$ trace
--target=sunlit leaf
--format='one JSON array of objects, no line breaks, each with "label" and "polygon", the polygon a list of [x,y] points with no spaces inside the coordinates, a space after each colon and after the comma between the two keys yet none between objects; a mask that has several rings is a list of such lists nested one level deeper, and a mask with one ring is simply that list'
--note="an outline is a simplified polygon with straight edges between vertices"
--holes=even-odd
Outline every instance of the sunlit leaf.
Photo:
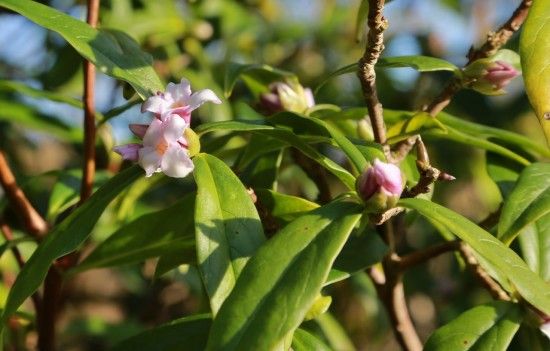
[{"label": "sunlit leaf", "polygon": [[242,272],[232,292],[222,306],[212,327],[207,350],[270,350],[281,344],[286,336],[298,327],[307,312],[317,297],[333,262],[359,217],[361,207],[350,202],[336,201],[313,211],[291,222],[264,245],[260,249],[249,261]]},{"label": "sunlit leaf", "polygon": [[195,166],[194,175],[197,185],[197,196],[195,208],[195,225],[197,256],[199,267],[210,302],[213,315],[217,314],[220,307],[233,288],[234,284],[250,256],[263,244],[265,238],[260,220],[251,198],[244,186],[227,165],[213,156],[205,154],[198,154],[193,158]]},{"label": "sunlit leaf", "polygon": [[138,44],[125,33],[113,30],[107,31],[96,30],[87,24],[57,10],[34,1],[26,0],[0,0],[0,6],[4,7],[19,13],[41,26],[58,33],[68,42],[83,56],[95,64],[101,72],[130,83],[142,98],[146,97],[164,89],[163,85],[153,69],[151,56],[141,51]]},{"label": "sunlit leaf", "polygon": [[436,330],[430,337],[426,343],[424,349],[426,351],[455,351],[478,350],[506,351],[513,337],[519,328],[522,320],[521,309],[518,304],[509,302],[495,301],[487,304],[475,307],[465,312],[448,324]]},{"label": "sunlit leaf", "polygon": [[547,52],[550,52],[550,43],[547,39],[550,34],[550,28],[548,25],[548,18],[550,15],[550,2],[537,0],[533,2],[523,26],[522,33],[520,39],[520,53],[526,92],[539,120],[548,143],[550,143],[550,59]]},{"label": "sunlit leaf", "polygon": [[502,240],[505,244],[509,245],[519,233],[521,229],[546,214],[550,212],[550,176],[550,163],[535,163],[525,169],[521,174],[514,189],[505,203],[503,207],[498,227],[498,238]]},{"label": "sunlit leaf", "polygon": [[[494,270],[498,271],[500,275],[504,276],[524,299],[545,313],[550,314],[550,285],[543,281],[538,275],[531,271],[524,261],[513,251],[492,235],[459,214],[442,206],[429,201],[417,198],[412,199],[400,199],[399,205],[416,210],[422,215],[438,222],[448,228],[451,232],[470,245]],[[508,282],[503,282],[504,286]]]},{"label": "sunlit leaf", "polygon": [[29,259],[19,274],[9,294],[2,317],[1,329],[7,320],[27,298],[37,290],[44,279],[51,264],[54,260],[75,250],[87,238],[106,207],[116,196],[139,177],[143,175],[143,170],[136,165],[113,177],[103,186],[87,201],[68,216],[51,231]]}]

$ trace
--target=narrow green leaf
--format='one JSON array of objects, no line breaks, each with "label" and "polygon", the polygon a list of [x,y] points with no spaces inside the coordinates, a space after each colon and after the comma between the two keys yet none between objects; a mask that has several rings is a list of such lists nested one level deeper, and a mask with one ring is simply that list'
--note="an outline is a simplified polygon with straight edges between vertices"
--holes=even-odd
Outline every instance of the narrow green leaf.
[{"label": "narrow green leaf", "polygon": [[122,341],[109,350],[112,351],[134,351],[138,350],[157,351],[203,351],[206,345],[208,334],[212,321],[210,315],[203,314],[179,319],[155,328],[146,331]]},{"label": "narrow green leaf", "polygon": [[546,214],[534,222],[524,228],[518,238],[522,254],[522,256],[530,268],[540,276],[545,281],[550,282],[550,214]]},{"label": "narrow green leaf", "polygon": [[17,92],[26,95],[30,97],[47,99],[51,101],[63,103],[81,109],[83,108],[83,104],[80,100],[62,95],[58,93],[55,93],[39,89],[34,88],[25,84],[19,82],[6,80],[0,80],[0,91]]},{"label": "narrow green leaf", "polygon": [[387,134],[389,144],[395,143],[415,134],[422,134],[430,130],[437,130],[445,135],[447,131],[446,127],[439,121],[423,111],[415,114],[409,119],[396,123],[389,128]]},{"label": "narrow green leaf", "polygon": [[267,189],[255,189],[255,193],[261,206],[265,208],[272,216],[283,221],[291,221],[304,214],[319,207],[319,205],[313,202],[307,200],[300,197],[283,194]]},{"label": "narrow green leaf", "polygon": [[238,178],[225,163],[211,155],[205,154],[198,154],[193,158],[195,166],[194,175],[197,185],[197,196],[195,208],[195,226],[197,255],[199,267],[210,302],[212,311],[215,316],[220,307],[233,288],[236,280],[250,256],[262,245],[265,239],[261,222],[250,196]]},{"label": "narrow green leaf", "polygon": [[176,204],[157,212],[146,214],[121,227],[100,244],[77,266],[67,273],[72,274],[94,268],[117,266],[142,262],[146,259],[159,256],[168,251],[180,252],[183,257],[189,251],[194,250],[195,244],[193,218],[195,199],[195,193],[186,196]]},{"label": "narrow green leaf", "polygon": [[550,28],[548,25],[548,19],[550,15],[550,2],[538,0],[533,2],[523,26],[522,33],[520,39],[520,53],[526,92],[539,120],[548,143],[550,144],[550,61],[548,54],[550,51],[550,43],[547,39],[550,34]]},{"label": "narrow green leaf", "polygon": [[509,302],[499,301],[495,301],[490,303],[475,307],[465,312],[448,324],[436,330],[430,337],[426,343],[424,349],[426,351],[455,351],[478,350],[506,351],[509,345],[520,326],[522,320],[521,309],[518,304]]},{"label": "narrow green leaf", "polygon": [[57,10],[34,1],[26,0],[0,0],[0,6],[10,9],[26,17],[41,26],[58,33],[84,57],[94,63],[101,72],[130,83],[143,99],[165,88],[153,69],[151,56],[141,51],[138,44],[125,33],[113,30],[105,31],[96,30],[87,24]]},{"label": "narrow green leaf", "polygon": [[297,351],[330,351],[331,349],[325,345],[323,341],[319,340],[317,337],[303,329],[299,328],[294,333],[292,344],[292,350]]},{"label": "narrow green leaf", "polygon": [[499,155],[489,152],[486,154],[487,172],[490,177],[496,184],[500,191],[503,200],[507,199],[512,191],[523,167]]},{"label": "narrow green leaf", "polygon": [[232,131],[244,131],[275,138],[297,148],[308,157],[315,161],[339,178],[349,189],[355,189],[355,177],[342,167],[327,157],[320,153],[299,137],[290,131],[263,124],[258,121],[224,121],[222,122],[215,122],[202,125],[196,130],[199,135],[219,130]]},{"label": "narrow green leaf", "polygon": [[[6,322],[22,303],[37,290],[44,279],[51,264],[54,260],[73,251],[87,238],[106,207],[116,196],[139,177],[144,175],[140,166],[135,165],[113,177],[103,186],[87,201],[73,212],[52,230],[29,259],[19,274],[8,296],[2,317],[2,322]],[[2,323],[1,328],[5,325]]]},{"label": "narrow green leaf", "polygon": [[226,68],[224,82],[224,93],[226,97],[229,97],[239,77],[247,75],[248,77],[261,82],[267,85],[270,81],[281,80],[287,78],[296,77],[293,73],[271,67],[271,66],[264,64],[247,64],[229,63]]},{"label": "narrow green leaf", "polygon": [[16,125],[26,127],[38,131],[51,134],[63,140],[71,142],[81,142],[83,135],[81,130],[73,128],[65,124],[53,117],[40,112],[33,108],[16,102],[0,100],[0,120],[7,121]]},{"label": "narrow green leaf", "polygon": [[308,213],[290,223],[259,249],[244,268],[235,287],[221,308],[212,327],[207,350],[270,350],[284,341],[284,337],[296,329],[317,297],[333,263],[338,253],[342,248],[349,234],[359,219],[362,208],[359,205],[342,201],[336,201]]},{"label": "narrow green leaf", "polygon": [[[428,56],[414,55],[402,56],[380,58],[376,64],[376,68],[399,68],[408,67],[416,70],[420,72],[449,71],[455,73],[459,72],[459,68],[450,62],[437,58]],[[321,81],[321,83],[316,87],[315,91],[317,91],[329,80],[333,78],[344,74],[358,72],[358,63],[353,63],[342,67],[331,73]]]},{"label": "narrow green leaf", "polygon": [[511,243],[523,228],[544,215],[550,212],[550,176],[550,163],[536,163],[524,169],[519,178],[514,189],[505,203],[503,207],[498,227],[498,238],[508,245]]},{"label": "narrow green leaf", "polygon": [[345,330],[334,317],[329,311],[317,317],[316,321],[318,325],[322,331],[329,344],[334,350],[338,350],[355,351],[356,349],[350,339]]},{"label": "narrow green leaf", "polygon": [[[528,268],[524,261],[513,251],[489,233],[462,216],[442,206],[426,200],[415,198],[417,199],[401,199],[398,205],[416,210],[422,215],[442,224],[457,236],[467,243],[498,272],[507,279],[524,299],[546,314],[550,314],[550,286]],[[509,282],[502,282],[503,286]]]}]

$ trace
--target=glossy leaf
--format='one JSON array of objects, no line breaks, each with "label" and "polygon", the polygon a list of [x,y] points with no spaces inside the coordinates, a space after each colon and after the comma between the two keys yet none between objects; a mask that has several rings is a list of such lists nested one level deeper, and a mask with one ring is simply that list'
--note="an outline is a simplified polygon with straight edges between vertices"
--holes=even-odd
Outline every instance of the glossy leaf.
[{"label": "glossy leaf", "polygon": [[[511,284],[524,299],[545,313],[550,314],[550,285],[545,282],[533,272],[528,267],[514,251],[510,249],[492,235],[462,216],[442,206],[426,200],[415,198],[417,199],[401,199],[398,205],[416,210],[422,215],[440,223],[471,246],[491,267],[508,280]],[[502,282],[504,286],[509,282]]]},{"label": "glossy leaf", "polygon": [[550,60],[548,54],[550,51],[550,43],[547,39],[550,35],[550,28],[548,25],[548,18],[550,15],[550,2],[537,0],[533,2],[523,26],[522,33],[520,39],[520,53],[526,92],[539,120],[548,143],[550,144]]},{"label": "glossy leaf", "polygon": [[498,238],[502,240],[505,244],[509,245],[524,227],[537,220],[537,219],[550,212],[550,177],[548,177],[550,170],[550,163],[536,163],[528,167],[521,173],[516,185],[503,207],[498,227]]},{"label": "glossy leaf", "polygon": [[258,250],[245,267],[231,294],[224,303],[212,327],[207,350],[270,350],[284,341],[285,336],[297,328],[317,297],[335,259],[360,216],[361,208],[356,204],[340,201],[336,201],[308,213],[290,223]]},{"label": "glossy leaf", "polygon": [[522,319],[521,310],[518,304],[509,302],[495,301],[487,304],[475,307],[465,312],[448,324],[436,330],[427,341],[424,348],[425,351],[455,351],[478,350],[507,351],[509,345],[520,326]]},{"label": "glossy leaf", "polygon": [[183,256],[189,256],[189,251],[193,252],[195,245],[193,218],[195,199],[195,194],[189,194],[177,203],[163,210],[146,214],[121,227],[100,244],[77,266],[68,272],[72,274],[94,268],[118,266],[140,262],[153,257],[157,257],[169,251],[179,252]]},{"label": "glossy leaf", "polygon": [[75,250],[87,238],[106,207],[112,200],[130,184],[143,175],[143,171],[139,166],[135,165],[113,177],[84,203],[54,228],[48,235],[45,240],[41,243],[20,272],[9,294],[1,321],[6,322],[22,303],[37,290],[44,279],[51,264],[54,260]]},{"label": "glossy leaf", "polygon": [[503,199],[507,199],[514,187],[520,172],[523,168],[503,157],[489,152],[486,156],[487,162],[487,173],[496,184],[499,189]]},{"label": "glossy leaf", "polygon": [[293,220],[309,211],[313,210],[319,207],[319,205],[315,203],[299,197],[283,194],[267,189],[255,189],[255,193],[261,206],[265,208],[272,216],[283,221],[289,221]]},{"label": "glossy leaf", "polygon": [[227,165],[213,156],[206,154],[199,154],[193,158],[195,166],[194,176],[197,184],[197,196],[195,208],[195,225],[197,256],[199,267],[210,302],[213,315],[217,314],[220,307],[233,288],[234,284],[247,261],[265,241],[262,225],[250,196],[244,186]]},{"label": "glossy leaf", "polygon": [[112,351],[134,351],[138,350],[157,351],[203,351],[206,345],[208,334],[212,321],[210,315],[204,314],[178,319],[171,322],[146,331],[122,341],[109,350]]},{"label": "glossy leaf", "polygon": [[545,281],[550,282],[550,214],[546,214],[534,222],[525,227],[521,232],[518,238],[522,254],[522,256],[530,268],[540,276]]},{"label": "glossy leaf", "polygon": [[107,31],[96,30],[83,22],[55,9],[30,0],[0,0],[0,6],[15,11],[41,26],[58,33],[84,57],[94,63],[101,72],[130,83],[142,98],[146,97],[165,88],[151,66],[152,58],[147,54],[141,51],[138,44],[125,33],[113,30]]},{"label": "glossy leaf", "polygon": [[331,349],[327,346],[318,338],[305,330],[298,328],[294,333],[292,344],[292,349],[295,351],[330,351]]},{"label": "glossy leaf", "polygon": [[447,130],[441,122],[429,115],[428,113],[421,112],[414,115],[409,119],[397,123],[391,126],[388,130],[387,135],[389,143],[395,143],[415,134],[421,134],[427,131],[435,129],[439,130],[443,135]]},{"label": "glossy leaf", "polygon": [[259,121],[226,121],[222,122],[207,123],[196,129],[198,135],[220,130],[231,131],[245,131],[270,137],[275,138],[297,148],[308,157],[312,159],[324,167],[330,172],[340,179],[349,189],[355,189],[355,177],[342,167],[327,157],[323,155],[293,133],[287,130],[280,129],[267,125],[259,123]]}]

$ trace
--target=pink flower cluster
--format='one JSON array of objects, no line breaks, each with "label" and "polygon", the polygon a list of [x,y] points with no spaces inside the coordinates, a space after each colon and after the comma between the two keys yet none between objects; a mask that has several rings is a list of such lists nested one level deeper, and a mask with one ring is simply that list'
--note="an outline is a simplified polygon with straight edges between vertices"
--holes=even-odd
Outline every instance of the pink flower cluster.
[{"label": "pink flower cluster", "polygon": [[179,84],[169,83],[164,93],[160,92],[148,98],[143,104],[141,111],[154,113],[154,119],[149,125],[139,124],[130,124],[129,128],[138,138],[142,139],[142,144],[134,143],[114,147],[114,151],[120,154],[125,160],[137,161],[149,177],[154,173],[161,172],[171,177],[182,178],[191,173],[194,167],[189,155],[187,141],[184,135],[186,128],[190,127],[191,112],[206,102],[221,103],[220,99],[209,89],[202,90],[192,93],[189,81],[184,78]]}]

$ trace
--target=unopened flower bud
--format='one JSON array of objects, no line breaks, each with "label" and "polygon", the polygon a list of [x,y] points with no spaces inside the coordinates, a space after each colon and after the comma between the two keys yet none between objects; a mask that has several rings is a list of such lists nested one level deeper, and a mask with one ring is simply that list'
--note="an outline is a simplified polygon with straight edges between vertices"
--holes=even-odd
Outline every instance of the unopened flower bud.
[{"label": "unopened flower bud", "polygon": [[550,338],[550,316],[544,316],[543,318],[543,322],[540,326],[540,330],[549,338]]},{"label": "unopened flower bud", "polygon": [[285,82],[275,82],[270,85],[270,91],[260,95],[260,108],[269,114],[272,114],[283,111],[289,111],[299,113],[304,113],[309,108],[315,105],[313,94],[309,88],[305,88],[297,82],[293,81],[289,81]]},{"label": "unopened flower bud", "polygon": [[400,169],[396,165],[389,163],[385,163],[375,158],[373,165],[366,170],[357,180],[356,187],[359,194],[364,201],[368,210],[374,212],[381,212],[395,206],[403,190],[403,180]]},{"label": "unopened flower bud", "polygon": [[514,65],[519,65],[519,59],[517,54],[510,50],[502,50],[494,56],[489,58],[478,59],[466,67],[463,72],[464,80],[465,85],[481,93],[489,95],[500,95],[506,93],[503,89],[511,80],[521,73]]}]

